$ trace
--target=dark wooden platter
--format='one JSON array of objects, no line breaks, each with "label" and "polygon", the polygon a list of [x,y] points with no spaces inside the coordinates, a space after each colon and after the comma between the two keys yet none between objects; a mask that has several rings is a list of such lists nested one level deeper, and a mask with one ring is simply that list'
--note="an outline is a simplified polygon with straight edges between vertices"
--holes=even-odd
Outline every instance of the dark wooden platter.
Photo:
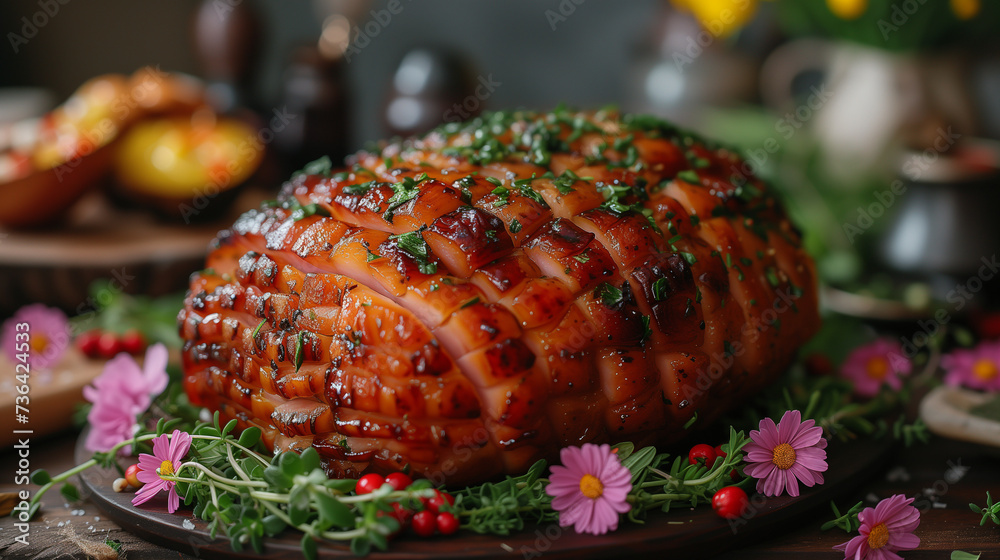
[{"label": "dark wooden platter", "polygon": [[[707,507],[677,509],[667,514],[652,512],[644,525],[624,522],[616,532],[603,536],[581,535],[555,524],[528,528],[511,536],[487,536],[464,532],[456,536],[423,539],[407,536],[392,541],[388,551],[371,553],[372,560],[462,558],[480,559],[513,558],[615,558],[662,551],[705,557],[789,531],[808,517],[802,514],[817,508],[825,508],[829,501],[848,493],[874,475],[889,459],[892,445],[884,441],[863,440],[846,444],[832,443],[828,449],[829,467],[824,485],[804,490],[800,497],[752,498],[752,510],[746,519],[733,524],[718,517]],[[154,543],[202,558],[256,558],[283,559],[300,558],[299,535],[291,532],[268,541],[264,554],[259,556],[251,551],[233,552],[227,539],[209,537],[204,522],[191,516],[190,509],[184,508],[172,515],[165,512],[165,498],[156,498],[141,507],[131,506],[132,492],[114,493],[111,482],[117,477],[116,471],[94,468],[80,475],[83,490],[103,513],[126,530]],[[320,558],[352,558],[348,546],[324,544],[319,547]],[[77,444],[76,458],[79,463],[89,458],[89,454],[82,448],[83,436]]]}]

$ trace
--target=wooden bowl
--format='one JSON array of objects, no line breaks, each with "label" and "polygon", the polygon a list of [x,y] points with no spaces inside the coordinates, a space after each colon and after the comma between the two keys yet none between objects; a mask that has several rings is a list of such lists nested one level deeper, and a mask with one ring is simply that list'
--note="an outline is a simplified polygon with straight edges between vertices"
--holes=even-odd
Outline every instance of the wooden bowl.
[{"label": "wooden bowl", "polygon": [[65,211],[89,189],[101,183],[109,171],[115,144],[113,141],[98,148],[91,153],[50,169],[42,170],[6,183],[0,183],[0,224],[12,228],[22,228],[49,224],[63,216]]}]

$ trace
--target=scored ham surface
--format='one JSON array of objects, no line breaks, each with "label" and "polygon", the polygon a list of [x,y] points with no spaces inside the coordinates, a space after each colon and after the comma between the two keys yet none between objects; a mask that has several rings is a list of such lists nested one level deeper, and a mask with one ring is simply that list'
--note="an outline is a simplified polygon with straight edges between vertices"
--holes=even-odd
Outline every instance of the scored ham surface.
[{"label": "scored ham surface", "polygon": [[342,171],[316,161],[284,185],[276,202],[247,213],[215,240],[204,271],[194,274],[180,318],[186,389],[193,402],[262,430],[266,444],[280,450],[318,449],[330,477],[350,477],[405,468],[440,483],[470,483],[525,471],[536,459],[557,457],[560,447],[588,442],[670,443],[774,380],[819,325],[815,268],[776,199],[737,154],[651,117],[558,110],[552,113],[504,112],[444,127],[424,138],[393,143],[353,156]]}]

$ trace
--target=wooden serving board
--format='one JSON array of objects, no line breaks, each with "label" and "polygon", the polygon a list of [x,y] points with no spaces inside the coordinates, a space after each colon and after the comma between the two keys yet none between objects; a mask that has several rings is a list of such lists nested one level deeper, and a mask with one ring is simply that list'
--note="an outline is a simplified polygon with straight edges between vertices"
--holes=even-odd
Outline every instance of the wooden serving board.
[{"label": "wooden serving board", "polygon": [[[800,497],[751,498],[755,510],[746,521],[735,526],[716,516],[709,507],[676,509],[668,514],[652,512],[644,525],[623,522],[618,531],[604,536],[581,535],[555,524],[528,528],[518,534],[502,537],[461,532],[456,536],[422,539],[409,535],[392,540],[388,551],[371,553],[372,560],[429,559],[500,559],[544,557],[566,559],[631,557],[665,551],[702,558],[764,538],[784,533],[810,519],[805,513],[815,509],[828,510],[828,502],[849,493],[876,473],[889,458],[893,446],[883,441],[864,440],[845,444],[831,444],[828,449],[829,465],[825,484],[804,491]],[[95,505],[107,516],[126,530],[154,543],[202,558],[252,558],[285,559],[302,558],[299,544],[300,534],[289,532],[267,541],[264,554],[259,556],[251,551],[233,552],[227,539],[209,537],[204,522],[193,517],[188,507],[172,515],[165,512],[165,497],[157,498],[140,507],[131,506],[132,492],[116,493],[110,488],[117,472],[94,468],[80,475],[83,488]],[[320,544],[320,558],[348,558],[353,556],[346,545]],[[82,435],[76,448],[76,459],[80,463],[90,456],[82,449]]]}]

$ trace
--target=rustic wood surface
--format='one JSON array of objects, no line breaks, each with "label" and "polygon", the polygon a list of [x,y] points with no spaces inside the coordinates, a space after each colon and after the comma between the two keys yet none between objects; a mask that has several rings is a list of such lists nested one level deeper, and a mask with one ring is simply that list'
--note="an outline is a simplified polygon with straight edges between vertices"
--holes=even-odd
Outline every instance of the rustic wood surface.
[{"label": "rustic wood surface", "polygon": [[[901,493],[918,498],[915,504],[924,512],[917,534],[922,540],[921,549],[903,554],[908,560],[948,558],[953,549],[984,553],[983,558],[1000,558],[1000,526],[978,526],[979,517],[968,509],[969,501],[983,504],[987,489],[1000,496],[1000,449],[936,438],[928,445],[891,448],[887,462],[873,474],[857,473],[854,488],[831,492],[839,505],[848,506],[859,500]],[[41,514],[31,522],[30,544],[27,548],[13,541],[17,533],[10,518],[0,519],[0,557],[39,559],[99,557],[112,551],[103,545],[105,539],[118,540],[130,559],[188,559],[194,556],[159,546],[127,532],[101,512],[92,500],[69,505],[57,492],[46,496]],[[725,534],[714,534],[715,540],[735,539],[740,545],[718,557],[730,559],[799,558],[839,558],[831,547],[848,539],[848,535],[836,529],[822,533],[818,527],[831,517],[826,496],[810,507],[794,509],[795,515],[782,518],[779,524],[767,523],[764,517],[740,527],[735,538],[724,524]],[[63,433],[47,439],[32,440],[30,468],[44,467],[55,473],[72,466],[76,434]],[[664,540],[661,547],[635,538],[648,528],[628,528],[606,538],[615,541],[615,552],[601,555],[605,557],[630,556],[670,547]],[[459,550],[461,539],[420,540],[410,553],[395,556],[413,558],[422,551],[429,557],[439,557],[432,551]],[[0,472],[4,472],[0,493],[20,489],[13,484],[17,457],[7,448],[0,459]],[[684,557],[707,558],[719,543],[695,544]],[[497,557],[524,557],[519,549],[505,555],[499,545],[504,539],[495,538]],[[471,537],[478,547],[487,538]],[[549,549],[540,558],[555,557]],[[872,453],[876,451],[854,448],[859,453]],[[204,553],[193,548],[189,551],[205,557]],[[204,544],[196,538],[194,544]]]}]

